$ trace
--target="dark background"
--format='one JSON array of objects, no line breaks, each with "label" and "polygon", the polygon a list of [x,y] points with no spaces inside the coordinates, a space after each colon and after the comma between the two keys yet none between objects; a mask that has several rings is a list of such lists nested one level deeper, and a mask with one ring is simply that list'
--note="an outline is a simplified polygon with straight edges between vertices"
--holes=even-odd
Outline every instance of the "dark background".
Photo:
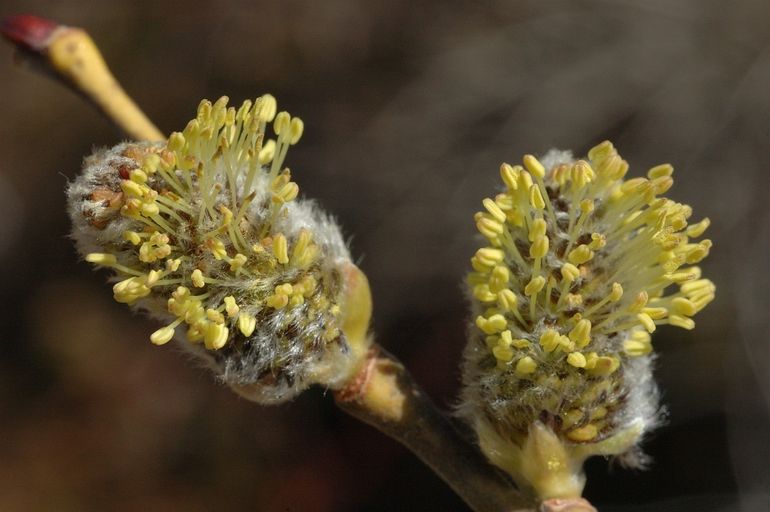
[{"label": "dark background", "polygon": [[[270,91],[282,106],[305,120],[306,134],[287,159],[303,191],[337,214],[374,289],[376,339],[404,360],[429,393],[448,408],[457,394],[466,316],[460,283],[476,244],[472,215],[498,185],[498,164],[555,147],[584,151],[611,137],[637,177],[658,162],[674,163],[676,184],[668,196],[693,205],[696,219],[709,215],[715,248],[702,267],[718,287],[717,300],[698,316],[696,331],[660,328],[653,340],[660,356],[657,373],[670,419],[645,445],[656,461],[650,472],[628,472],[592,459],[586,494],[602,510],[766,510],[770,501],[770,338],[768,320],[768,168],[770,164],[770,7],[767,1],[453,1],[99,2],[2,0],[0,15],[31,12],[88,28],[121,82],[165,132],[183,128],[201,98],[228,94],[234,102]],[[260,408],[234,396],[171,347],[153,347],[146,338],[158,326],[113,301],[104,276],[78,260],[69,239],[63,189],[93,147],[118,143],[121,135],[71,92],[13,63],[11,48],[0,46],[0,273],[3,285],[0,348],[0,511],[183,510],[335,511],[466,510],[457,497],[410,454],[379,433],[344,416],[321,390],[313,390],[284,407]]]}]

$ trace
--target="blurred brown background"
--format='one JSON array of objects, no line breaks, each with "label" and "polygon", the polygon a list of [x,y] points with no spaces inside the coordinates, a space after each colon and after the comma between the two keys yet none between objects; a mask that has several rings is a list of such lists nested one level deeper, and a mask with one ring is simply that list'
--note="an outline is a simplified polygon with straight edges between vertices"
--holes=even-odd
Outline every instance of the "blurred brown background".
[{"label": "blurred brown background", "polygon": [[[476,243],[471,215],[498,184],[498,163],[556,147],[582,151],[610,137],[638,175],[663,160],[675,164],[677,183],[670,196],[693,205],[697,217],[710,216],[715,248],[703,267],[718,286],[718,298],[699,318],[695,332],[661,328],[654,338],[660,355],[657,372],[670,420],[646,445],[656,461],[650,472],[638,473],[608,468],[603,459],[589,462],[587,496],[603,510],[766,510],[770,503],[770,340],[768,320],[768,171],[770,160],[770,5],[766,0],[532,1],[346,1],[206,2],[2,0],[0,15],[33,12],[86,28],[101,47],[116,75],[163,130],[182,129],[202,97],[230,96],[236,102],[270,90],[280,105],[305,119],[306,135],[287,160],[303,190],[339,216],[375,292],[377,339],[404,360],[434,399],[449,408],[457,393],[465,314],[460,282]],[[114,144],[121,135],[69,91],[14,64],[9,45],[0,48],[0,257],[3,281],[0,350],[0,511],[203,510],[311,511],[465,510],[461,501],[409,453],[380,434],[344,416],[319,389],[283,407],[259,408],[239,399],[169,347],[152,347],[146,338],[157,326],[113,302],[105,277],[78,260],[69,241],[63,189],[93,147]]]}]

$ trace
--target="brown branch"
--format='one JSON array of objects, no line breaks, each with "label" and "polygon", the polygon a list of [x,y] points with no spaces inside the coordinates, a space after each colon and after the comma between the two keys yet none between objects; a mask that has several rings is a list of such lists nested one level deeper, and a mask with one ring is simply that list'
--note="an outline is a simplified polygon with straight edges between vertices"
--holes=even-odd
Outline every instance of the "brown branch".
[{"label": "brown branch", "polygon": [[335,393],[336,402],[341,409],[358,419],[373,426],[406,446],[435,472],[476,512],[534,512],[536,503],[516,490],[506,478],[485,460],[478,450],[461,435],[446,415],[440,412],[413,380],[402,364],[391,355],[376,346],[369,353],[358,375],[344,388]]}]

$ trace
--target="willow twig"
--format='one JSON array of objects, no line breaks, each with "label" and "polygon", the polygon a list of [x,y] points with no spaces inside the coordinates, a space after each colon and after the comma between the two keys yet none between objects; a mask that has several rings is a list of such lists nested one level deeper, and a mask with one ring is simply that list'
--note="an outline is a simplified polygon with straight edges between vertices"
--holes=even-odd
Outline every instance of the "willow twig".
[{"label": "willow twig", "polygon": [[99,50],[88,34],[80,28],[68,27],[47,19],[29,15],[18,15],[5,19],[0,28],[1,34],[19,49],[21,56],[41,71],[53,77],[95,105],[105,117],[114,122],[126,135],[137,140],[165,140],[165,136],[147,117],[126,93],[109,70]]},{"label": "willow twig", "polygon": [[343,389],[335,393],[336,402],[341,409],[358,419],[371,425],[403,444],[413,452],[446,482],[476,512],[516,512],[533,511],[535,504],[520,493],[493,467],[480,454],[455,428],[446,415],[440,412],[414,381],[401,363],[378,346],[371,350],[358,375]]}]

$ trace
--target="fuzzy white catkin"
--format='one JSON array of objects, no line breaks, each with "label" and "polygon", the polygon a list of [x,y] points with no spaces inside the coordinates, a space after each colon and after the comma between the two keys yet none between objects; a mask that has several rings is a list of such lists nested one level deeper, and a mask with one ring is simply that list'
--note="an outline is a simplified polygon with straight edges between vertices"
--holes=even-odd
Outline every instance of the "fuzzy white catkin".
[{"label": "fuzzy white catkin", "polygon": [[627,465],[641,466],[645,460],[638,445],[644,434],[660,423],[659,395],[652,374],[653,355],[650,335],[661,323],[691,329],[695,326],[691,317],[713,300],[715,287],[695,265],[708,255],[712,241],[691,242],[706,230],[709,220],[687,225],[693,209],[661,196],[673,185],[672,166],[665,164],[650,168],[646,178],[623,179],[629,167],[608,141],[591,149],[586,160],[575,160],[569,152],[552,150],[540,160],[526,154],[522,166],[502,165],[500,172],[506,189],[483,201],[484,210],[475,214],[476,224],[486,241],[471,260],[473,268],[467,279],[474,320],[464,355],[462,393],[458,411],[476,431],[480,445],[490,461],[509,472],[522,485],[543,499],[580,496],[584,482],[582,460],[592,455],[616,455]]},{"label": "fuzzy white catkin", "polygon": [[[203,101],[196,117],[183,132],[172,134],[167,143],[125,143],[96,152],[85,160],[83,172],[71,183],[67,191],[73,238],[80,253],[90,262],[113,269],[114,298],[169,324],[152,335],[153,344],[164,344],[173,338],[211,367],[222,381],[261,403],[286,401],[313,384],[339,388],[355,369],[361,350],[353,348],[341,328],[345,318],[346,274],[353,264],[337,223],[311,200],[297,199],[297,187],[283,163],[287,148],[300,138],[303,128],[301,121],[283,112],[275,116],[275,100],[268,95],[234,109],[224,98],[213,104]],[[275,119],[276,140],[265,141],[266,125]]]}]

